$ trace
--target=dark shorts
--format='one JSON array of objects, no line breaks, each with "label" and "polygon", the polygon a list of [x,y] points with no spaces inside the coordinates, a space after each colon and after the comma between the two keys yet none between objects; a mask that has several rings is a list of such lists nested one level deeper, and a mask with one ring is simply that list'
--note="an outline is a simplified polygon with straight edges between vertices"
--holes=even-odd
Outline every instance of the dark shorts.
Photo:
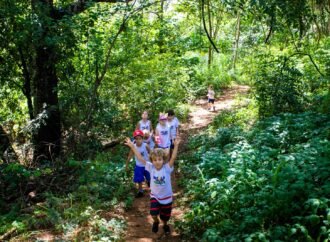
[{"label": "dark shorts", "polygon": [[145,181],[145,178],[149,183],[150,181],[150,173],[144,169],[146,168],[144,167],[140,167],[135,165],[134,172],[134,176],[133,181],[136,183],[140,183],[144,181]]},{"label": "dark shorts", "polygon": [[210,103],[214,104],[215,99],[208,99],[208,103]]},{"label": "dark shorts", "polygon": [[171,142],[170,149],[174,149],[174,143],[172,139]]},{"label": "dark shorts", "polygon": [[172,206],[172,202],[167,204],[160,204],[155,198],[151,198],[150,201],[150,214],[151,216],[155,216],[160,215],[160,219],[163,221],[167,221],[169,220],[171,216]]}]

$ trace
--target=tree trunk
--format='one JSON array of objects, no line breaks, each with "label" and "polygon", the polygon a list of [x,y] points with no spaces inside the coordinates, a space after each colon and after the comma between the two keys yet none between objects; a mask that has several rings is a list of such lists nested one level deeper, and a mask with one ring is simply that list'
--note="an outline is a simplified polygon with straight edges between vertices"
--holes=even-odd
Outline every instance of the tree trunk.
[{"label": "tree trunk", "polygon": [[[212,18],[210,8],[210,0],[208,0],[207,8],[208,14],[208,22],[209,28],[210,38],[213,38],[212,21],[211,16]],[[208,48],[208,66],[210,67],[212,63],[212,59],[213,55],[212,51],[213,51],[212,45],[210,44]]]},{"label": "tree trunk", "polygon": [[52,160],[60,155],[61,141],[61,136],[60,115],[57,91],[58,78],[57,77],[55,68],[54,51],[50,48],[46,46],[40,46],[36,48],[36,72],[34,80],[35,95],[34,106],[35,115],[33,115],[39,119],[39,126],[35,131],[33,137],[33,142],[35,146],[34,155],[34,161],[47,160]]},{"label": "tree trunk", "polygon": [[238,10],[237,15],[237,22],[236,27],[235,42],[234,46],[233,63],[232,67],[235,71],[237,58],[238,52],[238,48],[240,33],[240,13]]},{"label": "tree trunk", "polygon": [[164,44],[164,33],[165,29],[164,24],[164,0],[162,0],[160,1],[159,18],[160,26],[158,39],[159,53],[165,53]]},{"label": "tree trunk", "polygon": [[7,163],[14,161],[17,161],[18,159],[16,154],[10,143],[10,142],[9,138],[2,126],[0,124],[0,159]]}]

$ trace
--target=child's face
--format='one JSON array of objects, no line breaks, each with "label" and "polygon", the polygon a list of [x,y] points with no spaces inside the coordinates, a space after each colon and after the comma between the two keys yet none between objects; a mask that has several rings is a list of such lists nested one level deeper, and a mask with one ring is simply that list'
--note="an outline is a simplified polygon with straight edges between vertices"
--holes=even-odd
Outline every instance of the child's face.
[{"label": "child's face", "polygon": [[172,121],[174,119],[174,115],[172,116],[169,115],[168,117],[168,121]]},{"label": "child's face", "polygon": [[157,170],[160,170],[162,168],[164,161],[162,156],[156,156],[152,161],[153,164]]},{"label": "child's face", "polygon": [[141,146],[143,141],[143,138],[141,136],[137,136],[136,135],[135,140],[137,146]]},{"label": "child's face", "polygon": [[142,119],[146,120],[148,118],[148,114],[145,110],[142,115]]},{"label": "child's face", "polygon": [[143,138],[145,139],[143,140],[148,140],[150,136],[150,134],[146,133],[145,133]]},{"label": "child's face", "polygon": [[166,120],[159,120],[160,125],[165,126],[166,122]]}]

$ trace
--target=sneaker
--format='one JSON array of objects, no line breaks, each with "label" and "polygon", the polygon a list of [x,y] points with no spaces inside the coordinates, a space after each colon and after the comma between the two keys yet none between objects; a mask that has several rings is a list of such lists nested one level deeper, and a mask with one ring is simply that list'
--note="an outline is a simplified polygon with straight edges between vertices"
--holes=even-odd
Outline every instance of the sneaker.
[{"label": "sneaker", "polygon": [[213,111],[215,111],[215,106],[213,106]]},{"label": "sneaker", "polygon": [[165,235],[169,235],[170,233],[170,229],[169,225],[164,225],[164,227],[163,227]]},{"label": "sneaker", "polygon": [[139,191],[136,195],[135,197],[138,198],[143,197],[143,192],[141,191]]},{"label": "sneaker", "polygon": [[159,232],[158,231],[159,222],[153,222],[152,228],[152,232],[155,233]]}]

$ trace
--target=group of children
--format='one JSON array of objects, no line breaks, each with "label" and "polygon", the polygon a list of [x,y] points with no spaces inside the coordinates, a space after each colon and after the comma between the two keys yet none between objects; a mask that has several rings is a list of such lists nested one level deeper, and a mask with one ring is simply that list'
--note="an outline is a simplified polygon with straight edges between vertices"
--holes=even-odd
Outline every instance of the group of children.
[{"label": "group of children", "polygon": [[146,181],[151,190],[150,195],[150,213],[153,219],[152,232],[157,233],[160,222],[158,216],[163,223],[163,227],[165,234],[170,234],[170,229],[167,223],[171,215],[173,196],[171,181],[171,175],[176,157],[180,141],[179,132],[179,120],[176,118],[173,110],[167,110],[169,112],[160,114],[156,128],[153,130],[151,122],[148,118],[148,111],[143,111],[142,118],[137,124],[136,129],[133,133],[134,141],[131,141],[128,137],[125,141],[125,145],[130,146],[130,152],[126,161],[126,170],[128,170],[128,164],[134,154],[135,164],[133,181],[138,184],[138,192],[135,197],[142,197],[144,194],[142,183]]}]

